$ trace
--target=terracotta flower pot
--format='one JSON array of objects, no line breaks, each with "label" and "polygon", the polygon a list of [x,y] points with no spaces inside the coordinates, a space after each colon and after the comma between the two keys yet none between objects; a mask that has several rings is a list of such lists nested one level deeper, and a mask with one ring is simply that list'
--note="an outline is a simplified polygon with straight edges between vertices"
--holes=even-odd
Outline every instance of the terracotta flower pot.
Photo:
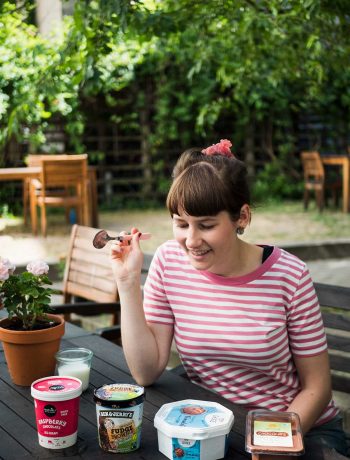
[{"label": "terracotta flower pot", "polygon": [[57,315],[46,315],[59,324],[53,327],[45,329],[30,331],[19,331],[6,329],[1,326],[7,323],[9,319],[4,319],[0,321],[0,339],[3,343],[4,352],[11,379],[15,384],[23,386],[30,386],[34,380],[47,376],[54,375],[55,367],[55,354],[59,349],[61,338],[64,334],[65,328],[65,322],[63,318]]}]

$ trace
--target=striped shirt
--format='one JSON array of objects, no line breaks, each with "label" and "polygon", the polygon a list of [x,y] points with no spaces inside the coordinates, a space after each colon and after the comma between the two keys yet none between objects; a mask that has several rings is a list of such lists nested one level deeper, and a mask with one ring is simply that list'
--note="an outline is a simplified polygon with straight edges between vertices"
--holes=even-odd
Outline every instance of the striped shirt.
[{"label": "striped shirt", "polygon": [[[171,240],[159,247],[153,259],[144,290],[144,310],[147,321],[173,326],[176,346],[185,368],[191,380],[216,392],[234,403],[246,405],[249,409],[260,408],[276,411],[285,411],[301,389],[293,357],[310,357],[322,353],[327,347],[325,332],[316,293],[307,267],[301,260],[284,250],[274,247],[272,254],[254,271],[241,277],[225,277],[194,269],[177,241]],[[332,400],[317,421],[317,425],[332,419],[338,412]]]}]

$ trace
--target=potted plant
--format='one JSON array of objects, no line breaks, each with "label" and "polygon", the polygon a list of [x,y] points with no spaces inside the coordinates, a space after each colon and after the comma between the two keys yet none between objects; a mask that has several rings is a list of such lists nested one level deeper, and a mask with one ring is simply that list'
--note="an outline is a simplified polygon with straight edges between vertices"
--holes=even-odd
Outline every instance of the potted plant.
[{"label": "potted plant", "polygon": [[35,261],[28,264],[25,271],[14,275],[15,267],[8,259],[0,258],[0,304],[8,311],[8,317],[0,321],[0,340],[2,341],[6,360],[12,380],[16,385],[29,386],[35,380],[42,377],[53,375],[55,368],[55,354],[59,349],[61,337],[64,333],[64,319],[57,315],[49,315],[51,296],[54,290],[48,286],[52,284],[48,276],[49,267],[44,261]]}]

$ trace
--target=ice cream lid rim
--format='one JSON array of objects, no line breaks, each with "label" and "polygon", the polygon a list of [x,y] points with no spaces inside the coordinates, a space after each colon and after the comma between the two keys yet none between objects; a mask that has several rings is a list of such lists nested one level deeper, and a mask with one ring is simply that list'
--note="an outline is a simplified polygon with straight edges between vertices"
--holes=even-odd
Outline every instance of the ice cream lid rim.
[{"label": "ice cream lid rim", "polygon": [[[125,401],[131,401],[139,398],[143,398],[145,393],[144,387],[134,384],[106,384],[94,390],[94,397],[98,400],[107,402],[114,401],[120,402]],[[100,393],[107,390],[108,392],[108,387],[114,388],[112,387],[120,388],[120,391],[111,391],[110,395],[106,396]],[[114,397],[118,394],[123,395],[123,399],[118,399]],[[125,386],[125,390],[121,389]],[[126,389],[129,388],[129,391]]]},{"label": "ice cream lid rim", "polygon": [[[37,391],[42,392],[40,391],[45,392],[49,391],[51,386],[57,385],[61,384],[59,382],[65,383],[65,382],[69,381],[73,381],[78,383],[80,382],[81,384],[81,380],[75,377],[71,376],[49,376],[51,377],[46,377],[35,380],[37,381],[32,382],[32,388],[33,388]],[[52,384],[47,388],[49,389],[41,389],[37,387],[41,385],[50,381],[52,381]],[[74,391],[78,388],[67,388],[65,387],[66,392]]]}]

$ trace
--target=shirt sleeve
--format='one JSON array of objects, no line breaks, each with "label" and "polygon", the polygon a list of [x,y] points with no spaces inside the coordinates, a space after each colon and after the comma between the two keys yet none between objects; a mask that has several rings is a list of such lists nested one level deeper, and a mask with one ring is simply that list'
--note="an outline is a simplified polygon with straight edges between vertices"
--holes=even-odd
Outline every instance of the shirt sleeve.
[{"label": "shirt sleeve", "polygon": [[305,266],[294,294],[287,313],[288,329],[290,345],[293,355],[300,357],[308,357],[320,354],[327,349],[327,342],[320,307],[316,293],[308,268]]},{"label": "shirt sleeve", "polygon": [[144,297],[143,304],[145,316],[147,322],[153,322],[168,325],[174,325],[174,316],[166,293],[164,275],[166,263],[166,254],[164,248],[160,247],[156,252],[152,260],[144,288]]}]

